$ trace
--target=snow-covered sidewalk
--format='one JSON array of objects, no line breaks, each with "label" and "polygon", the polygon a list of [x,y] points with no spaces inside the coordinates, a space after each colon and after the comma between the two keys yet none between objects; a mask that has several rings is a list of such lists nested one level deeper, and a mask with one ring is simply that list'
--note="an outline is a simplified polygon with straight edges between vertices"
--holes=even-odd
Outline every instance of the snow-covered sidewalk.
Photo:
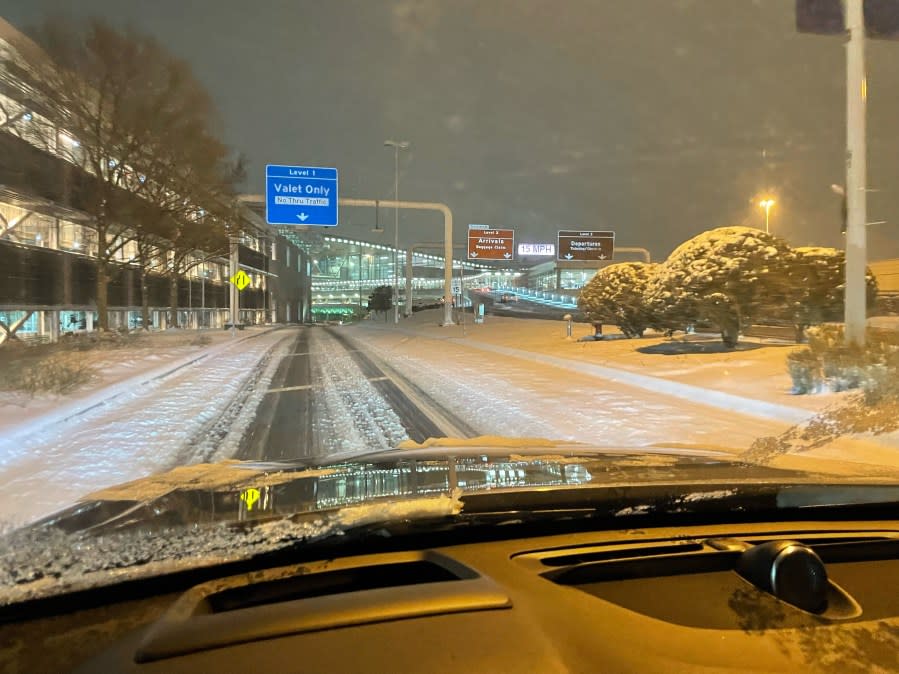
[{"label": "snow-covered sidewalk", "polygon": [[[571,439],[604,445],[633,446],[657,444],[705,446],[740,454],[758,438],[776,435],[845,399],[848,393],[829,393],[811,396],[792,395],[785,357],[796,345],[747,339],[735,350],[722,349],[714,336],[693,335],[677,340],[654,337],[632,340],[613,338],[597,342],[576,342],[579,336],[593,333],[590,326],[574,324],[574,339],[567,339],[564,322],[489,317],[484,325],[439,327],[439,317],[422,312],[396,326],[367,322],[346,329],[349,333],[418,379],[433,396],[474,421],[483,433]],[[893,436],[846,436],[824,446],[773,458],[772,465],[858,476],[893,475],[899,471],[899,441]]]},{"label": "snow-covered sidewalk", "polygon": [[[703,395],[698,399],[663,390],[666,380],[636,382],[635,376],[625,371],[613,372],[592,368],[590,364],[484,342],[469,336],[462,339],[458,328],[417,329],[408,323],[398,328],[366,323],[340,328],[361,345],[375,352],[446,408],[454,411],[484,435],[546,438],[607,446],[634,447],[655,444],[681,443],[723,448],[735,453],[747,448],[756,437],[783,432],[795,417],[807,415],[808,411],[773,409],[776,413],[752,415],[734,409],[734,401],[723,397],[718,407],[710,403],[706,389],[695,389]],[[520,331],[528,329],[531,322],[511,319]]]},{"label": "snow-covered sidewalk", "polygon": [[133,333],[125,345],[111,344],[103,345],[84,351],[72,351],[69,355],[90,366],[93,373],[73,392],[64,397],[42,392],[32,397],[20,391],[0,391],[0,425],[4,439],[8,439],[21,429],[27,432],[35,425],[44,426],[77,414],[95,405],[100,404],[131,388],[137,383],[150,380],[197,360],[214,355],[218,349],[229,348],[233,342],[248,339],[272,328],[255,327],[239,332],[234,338],[225,330],[173,330],[145,333]]},{"label": "snow-covered sidewalk", "polygon": [[665,395],[728,411],[791,424],[802,422],[839,398],[840,394],[798,396],[790,394],[790,380],[786,370],[786,355],[797,346],[778,344],[764,344],[757,340],[745,340],[735,350],[721,349],[720,341],[708,336],[692,335],[680,340],[651,337],[636,340],[614,339],[619,336],[606,330],[606,341],[578,342],[577,337],[594,334],[590,326],[575,323],[573,338],[567,340],[565,323],[540,320],[488,317],[486,324],[461,326],[440,327],[428,312],[423,312],[395,327],[373,322],[364,322],[359,326],[367,331],[396,332],[409,337],[426,338],[512,358],[519,358],[594,377],[606,383],[614,383]]},{"label": "snow-covered sidewalk", "polygon": [[[266,389],[280,350],[287,347],[291,331],[275,330],[229,341],[149,368],[137,368],[138,375],[70,402],[67,406],[3,431],[0,449],[0,524],[22,525],[72,503],[90,491],[160,472],[175,466],[225,458],[233,443],[204,444],[202,436],[217,425],[233,423],[228,415],[242,412],[232,404],[251,379],[257,381],[257,389]],[[245,407],[254,408],[252,399]]]}]

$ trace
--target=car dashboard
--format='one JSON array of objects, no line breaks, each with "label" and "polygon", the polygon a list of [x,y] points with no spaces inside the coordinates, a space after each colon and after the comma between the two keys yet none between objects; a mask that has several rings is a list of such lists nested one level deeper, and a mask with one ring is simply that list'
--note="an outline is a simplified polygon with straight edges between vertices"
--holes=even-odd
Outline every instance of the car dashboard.
[{"label": "car dashboard", "polygon": [[[896,671],[899,667],[899,522],[813,522],[723,524],[568,533],[524,538],[515,535],[441,547],[432,546],[308,561],[216,578],[181,591],[118,601],[113,591],[104,604],[60,614],[40,616],[3,625],[3,671],[146,672],[457,672],[726,671],[734,672],[813,671]],[[764,587],[770,568],[763,564],[761,582],[744,566],[748,555],[785,541],[814,551],[826,572],[782,569],[781,588]],[[808,574],[827,601],[815,610],[801,609],[789,591],[804,582]]]}]

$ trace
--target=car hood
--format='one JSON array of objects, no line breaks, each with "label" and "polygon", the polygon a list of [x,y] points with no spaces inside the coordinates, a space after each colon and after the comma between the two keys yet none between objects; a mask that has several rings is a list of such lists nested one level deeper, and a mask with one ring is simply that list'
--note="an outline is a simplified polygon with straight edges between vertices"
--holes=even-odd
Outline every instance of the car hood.
[{"label": "car hood", "polygon": [[715,514],[840,505],[899,503],[899,486],[895,482],[861,481],[747,464],[722,451],[677,447],[618,449],[535,441],[517,444],[495,440],[441,441],[326,461],[318,460],[272,463],[230,461],[184,467],[91,494],[73,506],[0,539],[0,605],[102,585],[243,560],[286,551],[312,551],[374,535],[381,538],[418,533],[448,532],[458,527],[515,523],[538,519],[624,518],[681,513]]},{"label": "car hood", "polygon": [[70,533],[103,531],[216,522],[242,522],[342,509],[364,504],[412,501],[453,494],[468,500],[477,495],[556,491],[562,489],[599,487],[606,488],[669,485],[710,485],[860,483],[860,479],[842,480],[830,475],[768,467],[739,461],[726,451],[685,446],[628,448],[599,447],[534,439],[522,447],[520,439],[489,439],[471,441],[437,440],[419,446],[409,442],[395,449],[351,455],[335,461],[334,457],[281,462],[228,461],[188,466],[95,492],[78,503],[35,524],[34,528],[56,527]]}]

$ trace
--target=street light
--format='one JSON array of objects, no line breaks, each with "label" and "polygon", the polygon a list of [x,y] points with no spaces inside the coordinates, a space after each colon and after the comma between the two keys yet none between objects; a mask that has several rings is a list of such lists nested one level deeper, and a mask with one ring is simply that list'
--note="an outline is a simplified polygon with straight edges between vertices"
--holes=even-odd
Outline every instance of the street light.
[{"label": "street light", "polygon": [[769,215],[771,207],[775,204],[775,200],[769,198],[764,200],[760,201],[759,206],[765,210],[766,233],[770,233],[769,226]]},{"label": "street light", "polygon": [[[399,296],[398,291],[398,219],[399,209],[397,205],[395,208],[395,233],[394,256],[394,277],[393,290],[394,300],[393,304],[394,322],[397,325],[399,316],[398,307]],[[395,201],[398,202],[398,159],[399,151],[408,149],[411,144],[407,141],[402,141],[386,140],[383,146],[394,148],[395,158]]]}]

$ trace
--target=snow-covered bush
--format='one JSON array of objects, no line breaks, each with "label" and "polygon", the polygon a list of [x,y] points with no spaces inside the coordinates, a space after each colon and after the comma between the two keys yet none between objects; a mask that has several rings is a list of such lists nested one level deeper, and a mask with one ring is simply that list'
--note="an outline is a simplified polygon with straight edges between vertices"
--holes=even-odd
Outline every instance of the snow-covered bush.
[{"label": "snow-covered bush", "polygon": [[825,388],[834,391],[862,388],[867,403],[873,404],[884,399],[899,400],[899,335],[891,331],[869,328],[866,333],[866,344],[864,348],[845,343],[842,325],[826,325],[809,328],[808,333],[808,347],[788,355],[788,367],[793,383],[794,393],[816,392]]},{"label": "snow-covered bush", "polygon": [[894,316],[899,315],[899,294],[879,294],[876,300],[873,309],[873,315],[882,316]]},{"label": "snow-covered bush", "polygon": [[796,394],[807,394],[819,392],[823,386],[823,376],[821,363],[818,357],[807,348],[796,352],[790,353],[787,357],[788,370],[793,384],[792,392]]},{"label": "snow-covered bush", "polygon": [[[830,321],[840,320],[844,311],[845,261],[844,252],[836,248],[813,247],[801,247],[793,249],[794,254],[790,262],[789,274],[790,282],[789,305],[789,317],[796,329],[797,341],[801,340],[804,332],[808,327]],[[866,273],[867,306],[873,307],[877,294],[877,282],[869,268]]]},{"label": "snow-covered bush", "polygon": [[640,337],[651,322],[650,310],[646,300],[646,287],[655,270],[658,265],[638,262],[624,262],[608,266],[598,271],[582,290],[578,298],[578,306],[590,322],[614,324],[628,337]]},{"label": "snow-covered bush", "polygon": [[654,318],[652,327],[669,330],[680,329],[698,321],[709,321],[717,326],[726,345],[735,347],[741,329],[757,316],[779,310],[782,314],[787,303],[789,284],[788,272],[793,253],[786,242],[779,238],[754,228],[736,226],[717,228],[703,233],[680,245],[658,269],[648,284],[648,300]]}]

